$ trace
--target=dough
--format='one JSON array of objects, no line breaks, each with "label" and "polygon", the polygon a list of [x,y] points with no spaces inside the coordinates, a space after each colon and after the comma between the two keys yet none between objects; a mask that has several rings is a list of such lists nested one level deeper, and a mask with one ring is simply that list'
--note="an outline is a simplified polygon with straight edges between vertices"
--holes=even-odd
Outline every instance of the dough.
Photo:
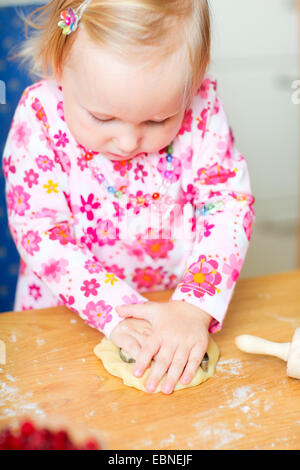
[{"label": "dough", "polygon": [[[142,377],[135,377],[132,372],[135,363],[125,363],[120,357],[119,352],[119,348],[113,343],[105,337],[101,341],[94,349],[95,355],[102,360],[104,368],[111,374],[123,379],[124,384],[146,392],[145,386],[149,375],[153,366],[153,360],[151,365],[144,373]],[[205,373],[200,366],[194,377],[190,383],[185,385],[178,381],[173,391],[175,391],[191,387],[198,385],[214,375],[216,364],[219,357],[219,349],[215,342],[210,337],[209,345],[207,351],[209,358],[208,369]],[[160,392],[165,378],[163,376],[154,393]]]}]

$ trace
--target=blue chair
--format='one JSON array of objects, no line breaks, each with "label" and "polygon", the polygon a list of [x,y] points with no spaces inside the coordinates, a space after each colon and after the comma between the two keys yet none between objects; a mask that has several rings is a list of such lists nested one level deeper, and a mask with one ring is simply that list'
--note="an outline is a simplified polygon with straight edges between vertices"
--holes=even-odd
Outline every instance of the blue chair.
[{"label": "blue chair", "polygon": [[16,61],[8,61],[7,58],[14,50],[15,46],[21,42],[25,37],[25,25],[18,15],[20,9],[26,17],[34,10],[42,5],[33,4],[20,7],[0,7],[0,28],[1,34],[0,45],[0,78],[1,82],[0,111],[0,157],[1,161],[0,180],[0,288],[0,312],[8,311],[13,309],[13,305],[19,265],[19,256],[8,227],[6,210],[5,193],[4,194],[5,182],[2,167],[2,160],[4,147],[15,109],[24,89],[34,81],[27,75],[25,67],[21,68],[20,64]]}]

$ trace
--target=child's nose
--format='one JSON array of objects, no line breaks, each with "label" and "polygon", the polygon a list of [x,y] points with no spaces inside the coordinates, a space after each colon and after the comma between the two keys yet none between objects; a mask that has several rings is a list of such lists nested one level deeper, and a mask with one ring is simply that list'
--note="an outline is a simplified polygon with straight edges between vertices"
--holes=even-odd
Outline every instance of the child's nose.
[{"label": "child's nose", "polygon": [[126,129],[122,134],[118,136],[116,140],[117,140],[116,144],[118,149],[120,153],[126,155],[133,154],[140,149],[141,137],[139,133],[139,132],[134,129]]}]

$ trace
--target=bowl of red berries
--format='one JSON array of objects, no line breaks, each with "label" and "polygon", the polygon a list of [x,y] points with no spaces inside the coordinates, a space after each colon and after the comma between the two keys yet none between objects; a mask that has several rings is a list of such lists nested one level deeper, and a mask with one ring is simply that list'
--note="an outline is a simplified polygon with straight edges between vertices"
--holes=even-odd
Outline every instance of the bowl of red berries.
[{"label": "bowl of red berries", "polygon": [[97,430],[89,430],[84,427],[64,422],[55,418],[50,420],[41,420],[37,421],[27,417],[25,417],[6,425],[0,429],[0,450],[100,450],[104,449],[103,444],[103,438],[99,439],[99,434]]}]

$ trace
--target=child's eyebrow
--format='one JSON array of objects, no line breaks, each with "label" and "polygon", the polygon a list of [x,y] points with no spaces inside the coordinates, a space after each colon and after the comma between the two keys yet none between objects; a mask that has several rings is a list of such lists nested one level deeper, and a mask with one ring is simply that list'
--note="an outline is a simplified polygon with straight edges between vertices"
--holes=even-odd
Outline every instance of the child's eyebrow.
[{"label": "child's eyebrow", "polygon": [[[97,117],[99,116],[110,119],[114,118],[119,119],[114,116],[104,113],[97,112],[86,108],[88,112],[96,116]],[[169,118],[174,116],[179,113],[178,109],[175,113],[167,115],[168,116],[162,117],[156,116],[152,118],[145,121],[145,122],[150,121],[155,119],[160,120],[165,120]]]}]

